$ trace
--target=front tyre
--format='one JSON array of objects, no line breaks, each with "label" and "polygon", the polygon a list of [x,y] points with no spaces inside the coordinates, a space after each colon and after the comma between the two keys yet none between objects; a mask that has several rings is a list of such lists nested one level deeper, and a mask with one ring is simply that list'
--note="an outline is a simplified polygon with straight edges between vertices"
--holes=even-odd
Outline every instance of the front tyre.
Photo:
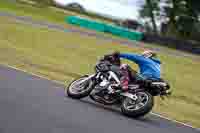
[{"label": "front tyre", "polygon": [[90,79],[86,80],[85,82],[81,83],[80,82],[86,79],[89,76],[83,76],[71,82],[65,89],[65,96],[68,96],[75,99],[80,99],[85,97],[89,95],[93,88],[93,81]]},{"label": "front tyre", "polygon": [[147,92],[139,92],[136,94],[138,98],[135,102],[134,100],[127,97],[122,101],[121,110],[124,115],[129,116],[136,118],[141,117],[145,115],[151,111],[153,107],[154,103],[154,100],[152,95]]}]

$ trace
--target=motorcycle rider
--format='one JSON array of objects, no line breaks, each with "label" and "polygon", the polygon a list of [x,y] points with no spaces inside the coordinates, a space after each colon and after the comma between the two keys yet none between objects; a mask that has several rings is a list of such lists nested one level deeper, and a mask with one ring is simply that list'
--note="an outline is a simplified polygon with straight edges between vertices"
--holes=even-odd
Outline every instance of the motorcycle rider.
[{"label": "motorcycle rider", "polygon": [[[110,61],[113,65],[111,68],[112,71],[117,72],[117,71],[121,73],[120,79],[122,91],[126,91],[128,88],[128,86],[129,82],[134,80],[136,83],[140,83],[144,85],[144,86],[148,86],[152,84],[150,83],[153,81],[162,81],[160,74],[161,68],[160,70],[161,61],[157,59],[156,58],[157,54],[153,51],[149,50],[145,50],[141,55],[130,53],[125,53],[115,52],[111,54],[107,55],[104,56],[104,59],[106,59]],[[121,64],[120,59],[120,58],[129,60],[135,63],[139,66],[140,73],[138,75],[129,65],[125,64]]]}]

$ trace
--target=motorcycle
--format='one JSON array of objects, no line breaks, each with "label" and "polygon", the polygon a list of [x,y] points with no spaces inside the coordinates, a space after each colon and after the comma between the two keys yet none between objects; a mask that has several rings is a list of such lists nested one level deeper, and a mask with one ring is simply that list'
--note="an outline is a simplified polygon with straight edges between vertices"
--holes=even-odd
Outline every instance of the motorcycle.
[{"label": "motorcycle", "polygon": [[[106,105],[120,105],[121,107],[121,111],[124,115],[129,116],[136,118],[144,116],[149,113],[152,109],[154,105],[154,97],[159,95],[162,97],[170,95],[171,93],[169,90],[169,84],[163,81],[162,82],[158,81],[155,81],[151,83],[151,87],[146,88],[142,85],[133,83],[130,83],[126,92],[120,90],[120,81],[117,74],[114,72],[109,70],[109,67],[106,65],[101,63],[97,63],[95,67],[95,74],[81,76],[80,78],[76,79],[69,84],[65,89],[65,96],[68,96],[74,99],[80,99],[89,96],[93,101]],[[117,91],[110,93],[110,90],[114,90],[113,89]]]}]

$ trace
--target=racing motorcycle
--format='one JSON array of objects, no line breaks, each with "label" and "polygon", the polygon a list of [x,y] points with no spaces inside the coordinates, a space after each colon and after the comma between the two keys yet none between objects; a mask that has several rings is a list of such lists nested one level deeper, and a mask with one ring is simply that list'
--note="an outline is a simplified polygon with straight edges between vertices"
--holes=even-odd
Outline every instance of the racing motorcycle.
[{"label": "racing motorcycle", "polygon": [[[121,112],[125,115],[130,116],[136,118],[141,117],[149,113],[152,109],[154,105],[154,97],[156,96],[160,96],[162,97],[170,95],[172,93],[169,91],[169,87],[170,88],[168,83],[164,81],[153,81],[149,87],[145,87],[139,83],[130,83],[127,91],[125,92],[120,90],[120,82],[119,77],[115,72],[111,71],[107,65],[101,63],[97,63],[95,66],[95,74],[87,75],[82,76],[77,79],[73,80],[65,89],[65,96],[68,96],[74,99],[80,99],[88,96],[93,100],[96,102],[106,105],[120,105],[121,109]],[[113,89],[117,91],[112,92]]]}]

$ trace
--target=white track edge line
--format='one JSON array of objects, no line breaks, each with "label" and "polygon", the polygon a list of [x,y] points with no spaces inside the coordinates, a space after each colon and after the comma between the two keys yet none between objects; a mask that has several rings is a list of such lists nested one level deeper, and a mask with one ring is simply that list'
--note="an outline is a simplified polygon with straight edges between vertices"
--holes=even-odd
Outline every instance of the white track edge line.
[{"label": "white track edge line", "polygon": [[15,70],[23,72],[31,75],[36,77],[51,81],[58,84],[63,85],[64,85],[64,83],[60,81],[54,80],[41,75],[39,75],[29,71],[21,69],[22,68],[18,68],[7,64],[0,64],[1,65],[6,67],[11,68]]},{"label": "white track edge line", "polygon": [[[11,68],[15,70],[23,72],[37,77],[40,78],[50,81],[51,81],[58,84],[63,85],[64,85],[64,83],[60,81],[54,80],[40,75],[30,72],[26,70],[21,69],[7,64],[0,64],[1,65],[6,67]],[[200,131],[200,128],[195,127],[185,123],[172,119],[171,119],[167,117],[163,116],[162,115],[151,112],[152,113],[149,113],[153,115],[167,120],[170,121],[183,125],[187,127],[189,127],[197,130]]]},{"label": "white track edge line", "polygon": [[188,127],[195,129],[199,131],[200,131],[200,128],[195,127],[185,123],[172,119],[159,114],[151,112],[152,115],[165,119],[169,121],[171,121],[185,126]]}]

